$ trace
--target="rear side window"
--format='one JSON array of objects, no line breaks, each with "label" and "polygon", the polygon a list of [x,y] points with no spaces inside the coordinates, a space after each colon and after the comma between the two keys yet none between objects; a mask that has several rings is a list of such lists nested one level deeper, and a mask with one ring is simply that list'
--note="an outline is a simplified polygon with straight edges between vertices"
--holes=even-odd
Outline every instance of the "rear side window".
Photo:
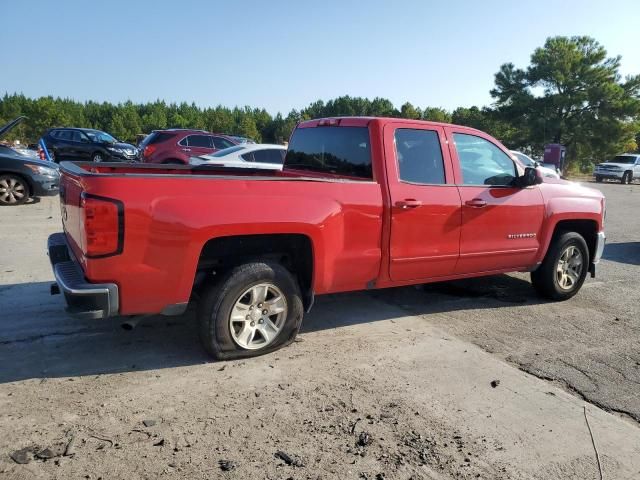
[{"label": "rear side window", "polygon": [[253,158],[255,162],[259,163],[282,164],[284,159],[284,155],[286,152],[286,150],[271,149],[266,149],[262,150],[258,150],[253,152]]},{"label": "rear side window", "polygon": [[357,127],[321,126],[323,127],[298,128],[293,132],[285,160],[285,164],[287,168],[306,170],[323,173],[368,179],[373,179],[372,169],[369,132],[367,127]]},{"label": "rear side window", "polygon": [[56,136],[57,139],[64,140],[71,140],[71,136],[72,132],[68,130],[59,130]]},{"label": "rear side window", "polygon": [[184,145],[191,147],[208,148],[213,148],[212,137],[205,135],[191,135],[183,139],[179,144]]},{"label": "rear side window", "polygon": [[413,129],[396,129],[395,134],[395,142],[400,180],[408,183],[425,184],[445,184],[445,178],[444,164],[437,131]]},{"label": "rear side window", "polygon": [[219,137],[211,137],[213,142],[214,147],[217,149],[223,149],[228,148],[233,146],[235,145],[231,142],[223,138]]}]

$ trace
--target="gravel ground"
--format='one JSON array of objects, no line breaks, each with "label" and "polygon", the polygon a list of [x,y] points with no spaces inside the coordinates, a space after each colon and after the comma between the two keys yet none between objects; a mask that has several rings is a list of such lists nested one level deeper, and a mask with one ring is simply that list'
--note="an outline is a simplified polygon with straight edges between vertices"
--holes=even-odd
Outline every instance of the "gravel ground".
[{"label": "gravel ground", "polygon": [[62,298],[47,294],[52,277],[44,249],[47,234],[60,230],[56,197],[25,206],[1,209],[0,299],[0,478],[229,478],[308,479],[535,478],[599,479],[592,444],[584,417],[584,398],[606,478],[640,478],[640,358],[637,348],[640,332],[638,280],[640,271],[640,185],[598,184],[608,199],[607,233],[609,242],[596,279],[589,279],[579,295],[565,303],[547,303],[534,296],[526,275],[509,275],[436,285],[321,297],[306,321],[300,340],[281,352],[248,361],[210,363],[198,345],[192,312],[177,318],[148,318],[130,333],[119,329],[117,320],[82,322],[64,315]]}]

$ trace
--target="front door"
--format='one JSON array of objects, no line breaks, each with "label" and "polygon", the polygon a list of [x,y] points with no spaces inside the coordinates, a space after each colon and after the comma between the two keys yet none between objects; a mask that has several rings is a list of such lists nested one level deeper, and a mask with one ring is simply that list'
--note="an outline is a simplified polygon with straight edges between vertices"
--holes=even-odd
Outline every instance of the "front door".
[{"label": "front door", "polygon": [[540,246],[540,237],[544,213],[543,197],[538,186],[522,188],[514,186],[515,179],[522,173],[508,154],[487,136],[453,128],[446,128],[462,204],[462,218],[460,242],[460,257],[456,267],[456,273],[463,274],[532,266]]},{"label": "front door", "polygon": [[461,204],[458,190],[454,183],[453,169],[442,128],[410,123],[390,123],[384,127],[384,144],[388,181],[391,199],[390,252],[390,276],[393,281],[406,281],[433,278],[453,274],[458,257],[461,214]]}]

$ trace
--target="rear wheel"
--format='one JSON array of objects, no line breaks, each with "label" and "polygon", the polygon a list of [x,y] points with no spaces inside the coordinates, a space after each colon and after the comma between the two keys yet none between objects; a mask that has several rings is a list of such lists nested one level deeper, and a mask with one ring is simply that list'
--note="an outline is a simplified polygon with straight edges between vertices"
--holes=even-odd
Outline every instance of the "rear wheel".
[{"label": "rear wheel", "polygon": [[555,236],[542,263],[538,269],[531,273],[532,284],[538,293],[544,297],[554,300],[565,300],[574,296],[580,289],[585,280],[589,264],[589,252],[584,238],[576,232],[564,232]]},{"label": "rear wheel", "polygon": [[292,342],[300,327],[303,314],[302,300],[298,285],[292,274],[279,264],[255,263],[247,263],[233,269],[205,290],[198,308],[198,321],[201,340],[206,351],[216,359],[230,359],[256,356],[274,351]]},{"label": "rear wheel", "polygon": [[100,152],[97,152],[92,155],[91,160],[94,162],[104,162],[105,160],[105,159],[104,155]]},{"label": "rear wheel", "polygon": [[15,175],[8,174],[6,175],[0,175],[0,205],[18,205],[26,202],[29,198],[29,188],[25,180],[20,177]]},{"label": "rear wheel", "polygon": [[630,184],[632,181],[632,172],[626,171],[621,179],[621,183],[624,184]]}]

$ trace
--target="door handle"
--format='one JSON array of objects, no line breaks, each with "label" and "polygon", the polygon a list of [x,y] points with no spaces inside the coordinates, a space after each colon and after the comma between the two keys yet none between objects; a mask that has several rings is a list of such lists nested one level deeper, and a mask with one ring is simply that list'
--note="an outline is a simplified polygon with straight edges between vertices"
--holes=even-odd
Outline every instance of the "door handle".
[{"label": "door handle", "polygon": [[487,202],[483,200],[478,198],[473,199],[465,202],[465,205],[475,208],[481,208],[486,206]]},{"label": "door handle", "polygon": [[182,151],[186,152],[190,152],[192,150],[188,148],[182,148]]},{"label": "door handle", "polygon": [[421,206],[422,202],[418,200],[414,199],[404,199],[406,200],[397,201],[395,205],[397,207],[403,209],[415,208]]}]

